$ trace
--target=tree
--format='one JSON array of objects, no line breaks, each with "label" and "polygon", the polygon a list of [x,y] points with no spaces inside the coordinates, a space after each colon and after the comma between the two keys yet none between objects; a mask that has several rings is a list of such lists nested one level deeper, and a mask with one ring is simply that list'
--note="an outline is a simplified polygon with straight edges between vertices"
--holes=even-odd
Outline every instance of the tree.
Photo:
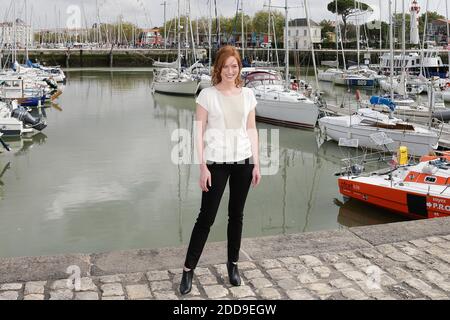
[{"label": "tree", "polygon": [[441,19],[445,19],[445,17],[436,12],[430,12],[430,11],[427,13],[423,13],[419,18],[419,23],[422,27],[423,29],[423,25],[425,22],[425,16],[427,15],[428,24],[435,20]]},{"label": "tree", "polygon": [[[253,31],[260,33],[266,34],[268,30],[269,16],[269,11],[262,10],[257,12],[256,12],[252,20]],[[271,17],[272,15],[270,33],[273,38],[273,23],[275,26],[275,31],[277,40],[280,41],[283,36],[283,30],[285,22],[283,14],[278,11],[271,11]]]},{"label": "tree", "polygon": [[[378,48],[380,45],[380,41],[383,41],[384,45],[385,48],[388,43],[389,43],[388,37],[389,31],[389,24],[383,21],[381,23],[381,31],[382,39],[380,39],[380,29],[376,28],[370,28],[366,25],[367,34],[369,43],[369,45]],[[408,23],[406,27],[409,27]]]},{"label": "tree", "polygon": [[[345,43],[347,40],[347,24],[348,18],[355,14],[360,13],[366,11],[372,11],[372,8],[368,5],[364,3],[356,1],[356,9],[354,0],[337,0],[337,12],[342,18],[344,26],[344,36],[343,38]],[[336,0],[332,0],[327,6],[328,11],[333,12],[331,13],[336,13]]]},{"label": "tree", "polygon": [[327,34],[327,33],[332,32],[336,33],[335,32],[335,26],[333,26],[333,23],[329,20],[324,19],[318,24],[322,27],[321,32],[321,38],[324,39],[328,39]]}]

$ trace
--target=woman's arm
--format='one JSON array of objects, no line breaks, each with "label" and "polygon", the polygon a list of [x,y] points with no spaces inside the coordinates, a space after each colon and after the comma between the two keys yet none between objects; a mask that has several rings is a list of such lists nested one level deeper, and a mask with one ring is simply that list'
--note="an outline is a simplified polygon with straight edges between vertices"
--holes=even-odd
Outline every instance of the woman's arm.
[{"label": "woman's arm", "polygon": [[199,180],[200,187],[203,191],[207,192],[209,191],[207,187],[208,185],[211,186],[211,175],[206,165],[206,160],[204,157],[204,144],[203,137],[205,133],[208,115],[208,111],[204,108],[201,105],[197,104],[196,113],[196,130],[197,134],[195,138],[196,139],[197,153],[198,158],[200,162],[200,182]]},{"label": "woman's arm", "polygon": [[251,143],[251,147],[254,166],[253,173],[252,185],[256,187],[259,183],[261,179],[259,160],[259,144],[258,133],[256,127],[256,113],[254,108],[248,115],[247,124],[247,133]]}]

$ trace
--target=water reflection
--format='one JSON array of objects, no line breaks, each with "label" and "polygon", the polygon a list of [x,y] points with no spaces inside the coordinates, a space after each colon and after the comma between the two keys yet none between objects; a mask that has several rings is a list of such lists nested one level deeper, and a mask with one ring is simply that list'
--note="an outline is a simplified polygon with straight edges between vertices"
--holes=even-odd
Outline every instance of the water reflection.
[{"label": "water reflection", "polygon": [[[34,255],[76,252],[93,252],[139,248],[167,247],[187,244],[200,207],[201,191],[198,185],[199,167],[194,164],[180,164],[171,161],[175,146],[181,139],[175,130],[182,129],[192,133],[195,116],[195,98],[150,94],[151,72],[118,72],[109,71],[87,70],[68,72],[68,84],[58,102],[45,110],[48,126],[44,132],[27,140],[11,141],[18,156],[0,155],[0,171],[10,161],[10,165],[1,178],[0,193],[0,256]],[[276,174],[264,176],[259,187],[250,191],[245,210],[244,237],[255,237],[339,228],[338,216],[340,209],[332,200],[340,197],[335,173],[341,168],[341,158],[359,152],[340,148],[332,141],[321,144],[316,131],[285,128],[257,122],[257,128],[268,132],[267,146],[262,143],[261,151],[267,158],[279,151]],[[209,241],[226,241],[228,189],[226,189]],[[272,141],[271,132],[279,132],[279,145]],[[35,191],[39,181],[39,194]]]},{"label": "water reflection", "polygon": [[46,143],[47,137],[43,132],[38,132],[33,134],[20,137],[3,137],[3,140],[10,146],[11,150],[10,152],[5,152],[5,155],[9,155],[20,156],[28,153],[31,148],[35,145],[42,145]]},{"label": "water reflection", "polygon": [[365,203],[354,199],[351,199],[343,203],[336,199],[335,198],[336,203],[339,207],[339,212],[337,221],[341,225],[347,227],[352,227],[372,225],[405,221],[405,218],[395,213]]},{"label": "water reflection", "polygon": [[8,162],[5,164],[3,165],[0,161],[0,169],[1,167],[0,176],[0,200],[3,199],[4,193],[4,192],[3,188],[5,184],[4,183],[2,180],[2,178],[5,173],[10,167],[11,166],[10,162]]},{"label": "water reflection", "polygon": [[[10,147],[10,151],[3,150],[0,153],[0,200],[3,200],[5,196],[4,192],[5,192],[6,179],[7,179],[5,175],[7,171],[11,169],[13,165],[12,163],[14,158],[22,158],[22,156],[27,155],[30,151],[35,145],[41,145],[46,144],[47,136],[41,132],[39,132],[31,135],[19,137],[2,137],[3,141]],[[4,181],[1,179],[5,176]]]}]

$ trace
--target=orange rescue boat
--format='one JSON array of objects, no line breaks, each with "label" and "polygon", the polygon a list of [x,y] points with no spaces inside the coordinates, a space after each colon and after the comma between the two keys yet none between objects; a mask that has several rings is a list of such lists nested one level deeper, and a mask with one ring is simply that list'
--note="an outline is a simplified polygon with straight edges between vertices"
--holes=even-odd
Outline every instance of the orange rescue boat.
[{"label": "orange rescue boat", "polygon": [[423,156],[417,164],[411,164],[399,165],[386,170],[373,172],[369,174],[349,174],[345,176],[340,176],[338,181],[340,193],[346,197],[353,198],[378,206],[414,219],[432,218],[439,217],[450,216],[450,152],[444,152],[439,156],[431,155],[427,156]]}]

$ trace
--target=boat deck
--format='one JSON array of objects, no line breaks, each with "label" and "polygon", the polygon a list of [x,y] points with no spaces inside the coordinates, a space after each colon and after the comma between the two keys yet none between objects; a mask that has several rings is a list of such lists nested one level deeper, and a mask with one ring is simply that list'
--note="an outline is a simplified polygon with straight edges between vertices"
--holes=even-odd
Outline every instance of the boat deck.
[{"label": "boat deck", "polygon": [[[327,116],[340,116],[349,115],[356,111],[355,107],[348,108],[348,106],[342,107],[334,105],[327,104],[326,106],[320,108],[320,111]],[[431,128],[440,133],[439,144],[439,148],[446,149],[450,149],[450,124],[444,122],[442,129]],[[420,124],[424,123],[417,123]]]}]

